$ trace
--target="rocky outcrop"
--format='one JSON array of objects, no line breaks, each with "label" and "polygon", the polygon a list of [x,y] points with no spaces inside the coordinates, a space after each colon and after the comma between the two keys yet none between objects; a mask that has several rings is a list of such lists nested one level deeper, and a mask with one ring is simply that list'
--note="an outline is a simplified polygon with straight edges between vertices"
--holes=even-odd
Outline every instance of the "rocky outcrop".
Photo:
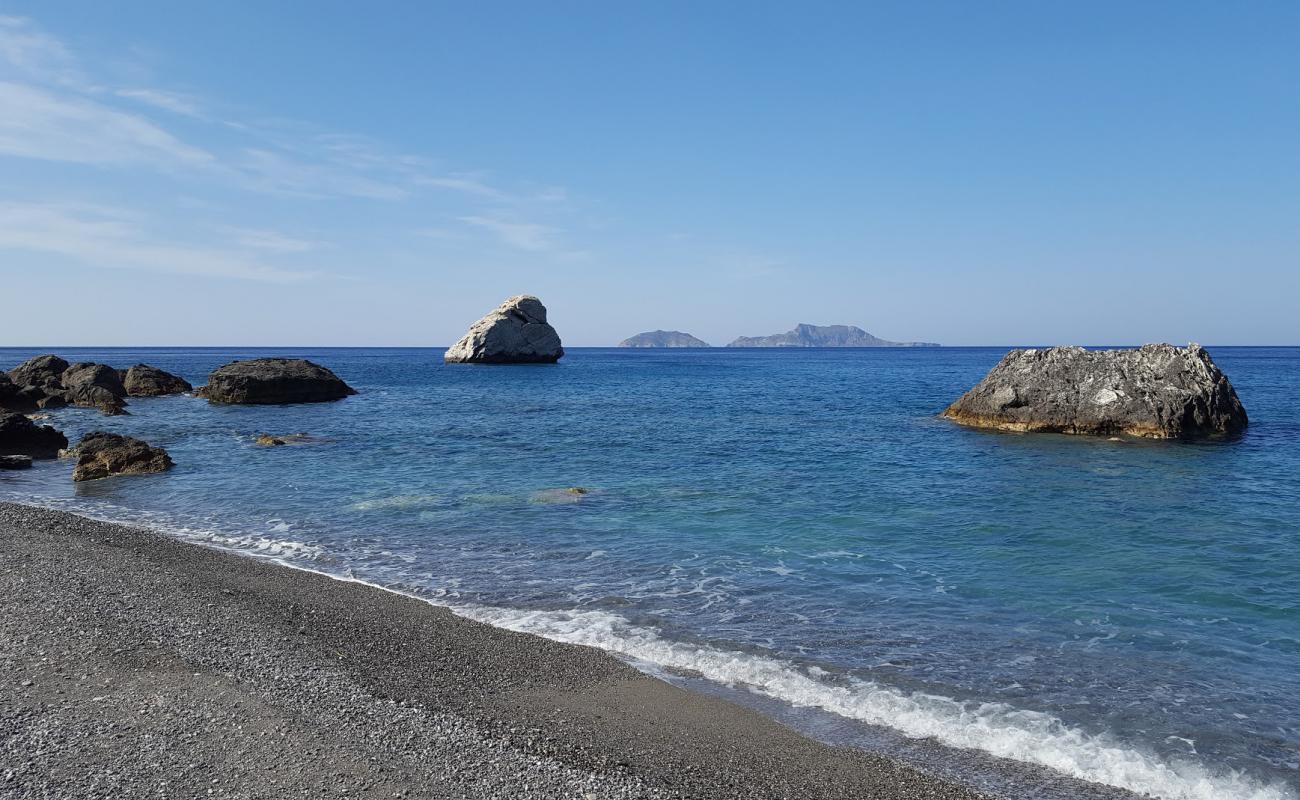
[{"label": "rocky outcrop", "polygon": [[1239,432],[1247,427],[1247,415],[1230,383],[1205,350],[1194,343],[1183,349],[1166,344],[1148,344],[1138,349],[1091,351],[1078,347],[1013,350],[976,385],[943,412],[944,417],[966,425],[1003,430],[1134,436],[1164,439],[1190,438]]},{"label": "rocky outcrop", "polygon": [[30,456],[22,455],[0,455],[0,470],[16,470],[27,469],[32,466],[33,460]]},{"label": "rocky outcrop", "polygon": [[68,366],[61,376],[60,380],[66,392],[71,392],[85,386],[95,386],[103,389],[120,399],[126,397],[127,393],[120,375],[117,370],[107,365],[89,362],[78,362]]},{"label": "rocky outcrop", "polygon": [[730,343],[727,347],[938,347],[938,344],[923,342],[895,342],[881,339],[857,327],[844,325],[820,326],[800,323],[792,330],[786,333],[757,337],[740,337]]},{"label": "rocky outcrop", "polygon": [[690,334],[678,331],[671,331],[657,330],[637,334],[619,343],[618,347],[635,348],[706,348],[712,346]]},{"label": "rocky outcrop", "polygon": [[19,386],[12,381],[6,373],[0,373],[0,411],[7,411],[17,413],[25,413],[35,411],[38,407],[39,398],[33,397],[32,393],[25,391],[25,387]]},{"label": "rocky outcrop", "polygon": [[60,450],[68,447],[68,440],[63,434],[52,427],[38,425],[22,414],[0,412],[0,455],[23,455],[35,458],[56,458]]},{"label": "rocky outcrop", "polygon": [[196,395],[218,404],[252,404],[257,405],[323,402],[337,400],[357,393],[327,368],[303,359],[263,358],[244,361],[234,361],[211,372],[206,386],[196,390]]},{"label": "rocky outcrop", "polygon": [[72,477],[74,481],[93,480],[118,475],[137,475],[161,472],[173,467],[173,462],[165,450],[159,447],[153,447],[138,439],[111,433],[96,431],[85,435],[79,443],[75,452],[77,460]]},{"label": "rocky outcrop", "polygon": [[137,364],[124,371],[119,371],[126,394],[132,397],[149,397],[176,394],[192,391],[192,385],[180,377],[155,367],[144,364]]},{"label": "rocky outcrop", "polygon": [[42,387],[48,384],[51,380],[60,385],[59,380],[69,366],[68,362],[57,356],[48,354],[35,357],[24,362],[7,373],[13,383],[21,387],[32,386]]},{"label": "rocky outcrop", "polygon": [[71,364],[55,355],[44,355],[28,360],[7,373],[10,387],[0,385],[0,408],[19,411],[42,409],[54,409],[72,405],[96,408],[109,415],[124,414],[126,391],[118,371],[106,365],[89,362]]},{"label": "rocky outcrop", "polygon": [[65,391],[60,395],[52,395],[64,401],[69,405],[93,408],[108,416],[126,415],[125,402],[120,396],[101,386],[87,383]]},{"label": "rocky outcrop", "polygon": [[556,330],[547,322],[547,310],[539,299],[531,296],[519,295],[508,299],[490,313],[473,324],[465,335],[445,353],[444,360],[449,363],[515,364],[525,363],[554,363],[565,354]]}]

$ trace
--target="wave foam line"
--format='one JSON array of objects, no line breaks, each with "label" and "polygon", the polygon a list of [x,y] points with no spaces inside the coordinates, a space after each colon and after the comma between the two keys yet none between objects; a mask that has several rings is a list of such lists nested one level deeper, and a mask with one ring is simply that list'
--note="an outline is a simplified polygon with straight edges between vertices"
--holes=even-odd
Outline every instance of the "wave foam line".
[{"label": "wave foam line", "polygon": [[[948,746],[983,751],[991,755],[1044,766],[1073,777],[1166,800],[1300,800],[1295,788],[1279,784],[1262,784],[1237,771],[1216,772],[1195,761],[1168,762],[1072,728],[1051,715],[994,703],[975,704],[924,693],[908,693],[870,681],[852,680],[846,687],[828,684],[778,659],[667,640],[651,629],[634,625],[620,616],[598,611],[536,611],[484,606],[444,604],[420,595],[355,577],[315,569],[301,563],[311,546],[258,536],[234,537],[183,527],[145,524],[154,530],[267,559],[287,566],[338,580],[362,584],[445,607],[462,616],[497,627],[568,643],[594,647],[659,667],[692,670],[717,683],[748,690],[799,707],[815,708],[870,724],[891,728],[913,738],[932,738]],[[140,525],[142,520],[105,517],[79,508],[73,512],[104,521]],[[75,503],[37,502],[24,498],[18,501],[66,512]]]},{"label": "wave foam line", "polygon": [[1237,771],[1215,772],[1194,761],[1168,761],[1074,729],[1049,714],[1018,709],[1002,703],[964,703],[951,698],[916,692],[910,693],[861,679],[842,686],[819,681],[794,665],[772,658],[671,641],[613,614],[595,611],[532,611],[480,606],[451,606],[457,614],[498,627],[618,653],[649,664],[698,672],[708,679],[802,707],[816,708],[865,723],[891,728],[913,738],[932,738],[948,746],[984,751],[992,755],[1044,766],[1069,776],[1168,800],[1297,800],[1295,789],[1279,784],[1264,785]]}]

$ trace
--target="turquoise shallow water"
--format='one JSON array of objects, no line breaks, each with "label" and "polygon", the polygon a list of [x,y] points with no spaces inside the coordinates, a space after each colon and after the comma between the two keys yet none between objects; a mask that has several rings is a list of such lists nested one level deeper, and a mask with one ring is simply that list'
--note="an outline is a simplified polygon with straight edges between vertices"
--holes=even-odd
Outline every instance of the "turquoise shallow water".
[{"label": "turquoise shallow water", "polygon": [[[55,423],[73,437],[96,427],[123,431],[167,447],[179,466],[168,474],[71,485],[67,462],[0,477],[0,496],[149,524],[181,535],[412,591],[496,624],[615,650],[643,663],[684,670],[794,704],[1168,798],[1295,798],[1300,789],[1300,455],[1300,348],[1210,348],[1246,404],[1252,426],[1238,441],[1188,444],[986,433],[956,427],[934,416],[996,363],[1004,349],[573,351],[557,367],[446,367],[435,349],[274,350],[325,363],[362,392],[339,403],[271,408],[213,407],[189,397],[132,401],[130,417],[104,418],[79,408],[57,412]],[[125,366],[143,360],[201,383],[208,370],[253,350],[62,350],[63,357]],[[253,445],[254,434],[298,431],[321,438],[317,444],[269,448]],[[0,367],[10,367],[38,351],[0,348]]]}]

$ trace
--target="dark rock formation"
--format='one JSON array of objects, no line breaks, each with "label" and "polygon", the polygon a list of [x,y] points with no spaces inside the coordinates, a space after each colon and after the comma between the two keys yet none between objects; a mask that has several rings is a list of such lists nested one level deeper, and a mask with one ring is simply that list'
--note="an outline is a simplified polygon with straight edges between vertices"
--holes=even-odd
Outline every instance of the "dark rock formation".
[{"label": "dark rock formation", "polygon": [[71,392],[85,386],[96,386],[104,389],[119,398],[124,398],[127,394],[121,377],[116,369],[103,364],[88,362],[78,362],[68,366],[61,376],[61,382],[66,392]]},{"label": "dark rock formation", "polygon": [[69,441],[62,433],[49,426],[39,426],[22,414],[0,412],[0,455],[24,455],[36,458],[56,458],[60,450],[67,447]]},{"label": "dark rock formation", "polygon": [[134,438],[100,431],[85,434],[76,449],[77,460],[72,477],[74,481],[92,480],[117,475],[135,475],[161,472],[172,467],[173,463],[166,451]]},{"label": "dark rock formation", "polygon": [[1004,430],[1110,435],[1122,434],[1161,439],[1187,438],[1241,432],[1247,425],[1247,415],[1230,383],[1204,349],[1194,343],[1183,349],[1166,344],[1148,344],[1138,349],[1091,351],[1078,347],[1013,350],[974,387],[945,410],[942,416],[966,425]]},{"label": "dark rock formation", "polygon": [[211,372],[207,385],[196,391],[196,395],[207,398],[211,403],[228,404],[284,404],[334,401],[357,393],[328,369],[303,359],[263,358],[245,361],[234,361]]},{"label": "dark rock formation", "polygon": [[801,323],[787,333],[758,337],[740,337],[730,343],[727,347],[938,347],[938,344],[922,342],[896,342],[880,339],[855,326],[839,325],[819,326]]},{"label": "dark rock formation", "polygon": [[656,330],[656,331],[641,333],[620,342],[619,347],[638,348],[706,348],[712,346],[688,333],[676,331],[670,331]]},{"label": "dark rock formation", "polygon": [[60,378],[69,365],[66,361],[56,355],[43,355],[32,358],[9,371],[8,375],[12,382],[20,387],[31,386],[43,386],[52,378],[57,384]]},{"label": "dark rock formation", "polygon": [[146,364],[137,364],[124,371],[118,371],[122,376],[122,383],[128,396],[135,397],[149,397],[183,393],[193,390],[192,385],[180,377]]},{"label": "dark rock formation", "polygon": [[444,360],[449,363],[513,364],[522,363],[554,363],[565,354],[556,330],[547,322],[547,310],[537,297],[519,295],[508,299],[496,309],[473,324],[465,335],[445,353]]},{"label": "dark rock formation", "polygon": [[39,397],[33,397],[31,392],[26,391],[26,387],[22,387],[14,383],[6,373],[0,373],[0,411],[23,413],[34,411],[39,407]]},{"label": "dark rock formation", "polygon": [[86,383],[71,389],[66,390],[61,394],[52,397],[60,397],[70,405],[97,409],[108,416],[126,415],[125,407],[126,403],[122,398],[104,387],[90,383]]},{"label": "dark rock formation", "polygon": [[24,455],[4,455],[0,457],[0,470],[17,470],[31,468],[33,460],[32,457]]}]

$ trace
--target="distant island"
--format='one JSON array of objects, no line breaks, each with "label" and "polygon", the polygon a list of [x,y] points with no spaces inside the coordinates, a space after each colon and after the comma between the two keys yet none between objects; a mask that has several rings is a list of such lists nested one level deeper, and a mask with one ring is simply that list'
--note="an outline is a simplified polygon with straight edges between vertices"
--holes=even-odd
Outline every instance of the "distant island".
[{"label": "distant island", "polygon": [[821,326],[801,323],[789,332],[767,336],[751,337],[739,337],[727,347],[940,347],[937,343],[919,342],[897,342],[881,339],[855,326],[839,325]]},{"label": "distant island", "polygon": [[690,334],[678,331],[671,331],[657,330],[649,332],[640,333],[620,342],[619,347],[640,348],[689,348],[712,347],[709,344]]}]

